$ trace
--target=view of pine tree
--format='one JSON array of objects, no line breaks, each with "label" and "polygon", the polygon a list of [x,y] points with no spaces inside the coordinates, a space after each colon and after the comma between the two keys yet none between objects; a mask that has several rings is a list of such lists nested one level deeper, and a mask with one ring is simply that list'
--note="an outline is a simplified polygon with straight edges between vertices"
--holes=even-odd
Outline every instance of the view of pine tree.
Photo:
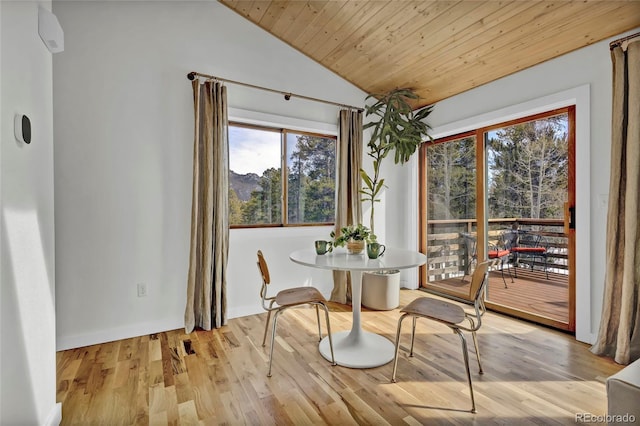
[{"label": "view of pine tree", "polygon": [[287,142],[292,144],[295,137],[295,147],[287,160],[288,174],[288,223],[320,223],[333,222],[334,218],[335,194],[335,139],[316,136],[297,134],[289,134]]},{"label": "view of pine tree", "polygon": [[[489,132],[487,140],[489,192],[488,208],[490,218],[555,218],[562,217],[568,182],[568,161],[567,114],[523,123]],[[430,145],[427,152],[428,198],[428,220],[466,219],[475,218],[476,185],[475,160],[475,138],[471,137]]]},{"label": "view of pine tree", "polygon": [[237,194],[233,189],[229,189],[229,223],[233,224],[242,223],[242,212],[243,202],[239,198]]},{"label": "view of pine tree", "polygon": [[248,224],[268,224],[281,222],[281,169],[270,168],[265,170],[259,180],[259,189],[252,192],[251,197],[242,207],[242,219],[241,223]]},{"label": "view of pine tree", "polygon": [[[334,221],[335,213],[335,138],[285,132],[287,151],[286,165],[287,169],[287,224],[307,223],[329,223]],[[230,223],[234,225],[252,224],[283,224],[282,209],[282,177],[281,168],[270,167],[259,176],[253,173],[243,174],[232,172],[233,184],[247,192],[247,185],[254,187],[249,196],[245,195],[244,202],[233,188],[229,189],[230,211]]]},{"label": "view of pine tree", "polygon": [[465,219],[476,218],[476,184],[475,161],[475,138],[465,138],[444,143],[430,145],[427,152],[428,196],[428,220]]},{"label": "view of pine tree", "polygon": [[491,133],[488,141],[489,173],[489,216],[495,218],[513,217],[536,218],[556,218],[562,216],[564,199],[568,182],[568,162],[567,115],[565,114],[503,128]]}]

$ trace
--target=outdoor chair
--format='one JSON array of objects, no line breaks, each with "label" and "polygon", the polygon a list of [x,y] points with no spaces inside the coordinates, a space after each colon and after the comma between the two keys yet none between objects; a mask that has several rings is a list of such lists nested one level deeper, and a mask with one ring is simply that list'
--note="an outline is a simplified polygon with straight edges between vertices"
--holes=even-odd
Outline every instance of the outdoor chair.
[{"label": "outdoor chair", "polygon": [[[489,242],[489,248],[487,252],[487,259],[496,259],[500,261],[500,267],[501,275],[505,288],[508,288],[504,274],[504,266],[505,260],[508,260],[510,252],[505,243],[503,234],[500,234],[497,241],[493,243]],[[471,266],[472,263],[477,262],[477,239],[475,235],[468,233],[460,233],[464,241],[464,245],[467,256],[464,273],[462,280],[464,281],[465,277],[470,274]],[[508,262],[507,264],[508,272],[512,282],[514,282],[510,270]]]},{"label": "outdoor chair", "polygon": [[304,305],[310,305],[315,307],[318,326],[319,340],[322,340],[322,336],[319,309],[320,306],[324,309],[325,313],[327,332],[331,354],[332,365],[336,365],[333,348],[330,325],[329,312],[326,304],[326,300],[316,288],[308,286],[291,288],[280,291],[275,296],[267,297],[267,288],[271,281],[268,267],[261,250],[257,250],[257,257],[258,259],[257,264],[262,280],[262,284],[260,293],[263,308],[268,312],[263,338],[262,346],[265,346],[269,323],[272,311],[275,312],[273,320],[269,361],[269,368],[267,376],[271,377],[273,353],[278,318],[280,314],[289,308]]},{"label": "outdoor chair", "polygon": [[[421,297],[414,300],[401,310],[402,314],[398,321],[395,345],[395,354],[391,382],[396,383],[396,376],[402,323],[405,318],[409,317],[413,319],[409,357],[413,357],[415,338],[416,323],[418,318],[422,318],[435,321],[445,325],[460,337],[463,355],[469,387],[472,406],[471,412],[475,413],[476,409],[469,363],[468,350],[466,340],[462,332],[463,330],[472,333],[480,375],[483,374],[476,332],[481,326],[481,319],[486,310],[484,303],[484,291],[488,281],[488,270],[490,266],[494,266],[499,260],[493,259],[478,264],[472,276],[470,290],[468,296],[464,298],[468,303],[473,304],[474,309],[473,313],[467,312],[458,304],[443,300],[430,297]],[[464,326],[467,321],[470,326]]]},{"label": "outdoor chair", "polygon": [[527,231],[513,230],[505,233],[505,240],[508,247],[513,256],[514,272],[516,279],[519,262],[522,258],[531,258],[531,270],[533,270],[536,258],[540,258],[544,266],[545,273],[547,281],[549,279],[547,263],[548,253],[545,242],[541,235]]}]

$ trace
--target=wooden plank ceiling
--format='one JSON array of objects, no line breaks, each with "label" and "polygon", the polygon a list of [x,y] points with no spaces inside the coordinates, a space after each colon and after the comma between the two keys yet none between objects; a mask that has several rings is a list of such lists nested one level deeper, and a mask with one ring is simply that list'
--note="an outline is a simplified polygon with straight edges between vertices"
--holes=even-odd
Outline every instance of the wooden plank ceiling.
[{"label": "wooden plank ceiling", "polygon": [[422,98],[416,106],[428,105],[588,45],[617,35],[640,26],[640,1],[356,1],[321,1],[219,0],[225,5],[368,93],[382,93],[395,88],[413,88]]}]

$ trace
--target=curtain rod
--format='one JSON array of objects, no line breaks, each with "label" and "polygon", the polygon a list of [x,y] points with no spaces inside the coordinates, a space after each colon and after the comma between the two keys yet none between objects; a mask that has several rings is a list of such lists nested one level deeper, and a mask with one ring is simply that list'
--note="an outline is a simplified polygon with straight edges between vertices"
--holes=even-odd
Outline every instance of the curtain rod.
[{"label": "curtain rod", "polygon": [[619,46],[626,41],[639,37],[640,37],[640,33],[636,33],[613,41],[610,44],[610,50],[614,49],[614,48]]},{"label": "curtain rod", "polygon": [[349,105],[339,103],[316,98],[310,97],[289,92],[285,92],[268,88],[250,84],[231,80],[192,71],[186,75],[189,80],[194,80],[197,76],[212,80],[220,81],[232,84],[239,85],[255,89],[266,91],[283,95],[287,101],[294,97],[306,100],[328,104],[332,105],[356,110],[362,112],[365,108],[356,107]]}]

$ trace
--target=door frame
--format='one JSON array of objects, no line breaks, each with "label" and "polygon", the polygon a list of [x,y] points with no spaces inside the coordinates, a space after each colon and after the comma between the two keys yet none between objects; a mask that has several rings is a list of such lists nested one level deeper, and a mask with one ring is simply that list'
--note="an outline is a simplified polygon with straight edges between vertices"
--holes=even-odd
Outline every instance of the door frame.
[{"label": "door frame", "polygon": [[567,140],[568,144],[567,151],[568,168],[567,173],[567,201],[565,205],[563,219],[565,223],[565,232],[567,237],[568,255],[568,313],[567,322],[558,321],[535,313],[522,311],[509,306],[497,304],[486,299],[486,307],[499,312],[504,313],[534,322],[571,332],[575,332],[575,308],[576,304],[575,277],[575,230],[569,223],[569,208],[575,209],[575,126],[575,104],[541,113],[499,123],[476,130],[476,151],[484,154],[482,159],[477,159],[478,172],[482,166],[483,174],[477,181],[483,183],[478,186],[478,199],[482,199],[482,208],[477,207],[478,233],[478,255],[484,257],[484,252],[479,251],[486,246],[486,233],[483,228],[481,236],[480,219],[486,228],[488,219],[486,215],[488,211],[487,177],[488,170],[486,142],[485,137],[488,131],[534,121],[561,114],[567,114]]},{"label": "door frame", "polygon": [[[594,298],[591,293],[590,215],[590,134],[590,85],[586,84],[580,86],[468,118],[447,123],[433,124],[432,138],[437,139],[469,131],[494,124],[558,108],[575,105],[576,109],[575,126],[576,200],[575,258],[574,262],[575,280],[575,334],[576,340],[587,343],[594,343],[596,335],[591,326],[592,301]],[[414,195],[411,209],[407,218],[412,226],[407,235],[411,246],[418,247],[421,230],[419,213],[420,193],[418,160],[411,163],[411,175],[415,184],[412,191]],[[418,282],[420,275],[417,270],[409,276],[411,282]]]}]

